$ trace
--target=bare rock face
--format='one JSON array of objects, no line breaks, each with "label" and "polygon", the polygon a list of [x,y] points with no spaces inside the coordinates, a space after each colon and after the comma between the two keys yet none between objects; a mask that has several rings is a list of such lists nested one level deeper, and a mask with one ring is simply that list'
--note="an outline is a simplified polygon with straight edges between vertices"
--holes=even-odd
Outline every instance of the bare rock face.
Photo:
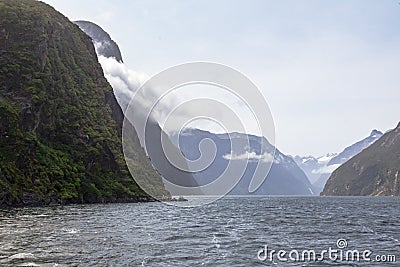
[{"label": "bare rock face", "polygon": [[[151,200],[137,185],[130,175],[124,160],[120,138],[123,115],[110,86],[104,77],[102,69],[98,62],[92,40],[72,22],[48,5],[38,1],[28,0],[0,0],[0,160],[0,206],[39,205],[62,203],[125,202]],[[139,143],[134,145],[137,175],[153,178],[155,190],[162,196],[169,196],[163,185],[161,178],[152,167]]]},{"label": "bare rock face", "polygon": [[326,184],[324,189],[321,195],[330,196],[365,196],[369,195],[384,196],[400,196],[400,122],[399,125],[393,130],[384,134],[381,138],[333,172]]}]

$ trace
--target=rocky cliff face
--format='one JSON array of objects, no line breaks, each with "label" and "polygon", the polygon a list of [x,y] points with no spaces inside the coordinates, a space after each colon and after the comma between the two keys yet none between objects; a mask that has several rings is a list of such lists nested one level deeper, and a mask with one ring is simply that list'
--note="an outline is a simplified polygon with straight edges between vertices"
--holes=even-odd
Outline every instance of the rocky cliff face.
[{"label": "rocky cliff face", "polygon": [[359,196],[370,195],[384,195],[388,196],[393,195],[400,196],[400,123],[395,129],[385,134],[378,140],[360,153],[342,165],[337,170],[333,172],[326,184],[324,189],[321,195]]},{"label": "rocky cliff face", "polygon": [[[110,86],[105,79],[90,38],[65,17],[46,4],[30,0],[0,0],[0,148],[0,205],[35,205],[55,203],[78,203],[145,200],[149,198],[135,183],[127,170],[122,152],[120,138],[123,115]],[[152,181],[159,181],[152,186],[161,195],[168,196],[158,175],[152,168],[150,163],[140,145],[134,143],[136,155],[138,175],[153,177]]]},{"label": "rocky cliff face", "polygon": [[78,25],[85,33],[91,37],[96,49],[98,55],[101,55],[105,57],[111,57],[115,58],[119,62],[123,62],[121,52],[116,42],[112,40],[109,34],[100,27],[92,22],[86,21],[75,21],[74,23]]}]

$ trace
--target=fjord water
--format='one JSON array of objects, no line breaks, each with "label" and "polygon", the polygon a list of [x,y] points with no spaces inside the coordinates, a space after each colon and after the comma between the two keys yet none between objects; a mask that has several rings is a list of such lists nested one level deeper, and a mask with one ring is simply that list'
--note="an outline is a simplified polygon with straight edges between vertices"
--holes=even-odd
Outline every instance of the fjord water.
[{"label": "fjord water", "polygon": [[[400,197],[259,197],[255,198],[229,197],[205,206],[194,208],[179,208],[156,202],[151,203],[90,205],[26,208],[0,211],[0,265],[41,266],[115,266],[398,266],[400,258]],[[345,263],[324,261],[316,263],[274,262],[262,262],[257,257],[257,252],[266,245],[271,249],[299,250],[312,249],[319,251],[330,247],[335,248],[338,238],[347,239],[349,249],[372,250],[374,254],[396,254],[397,263]]]}]

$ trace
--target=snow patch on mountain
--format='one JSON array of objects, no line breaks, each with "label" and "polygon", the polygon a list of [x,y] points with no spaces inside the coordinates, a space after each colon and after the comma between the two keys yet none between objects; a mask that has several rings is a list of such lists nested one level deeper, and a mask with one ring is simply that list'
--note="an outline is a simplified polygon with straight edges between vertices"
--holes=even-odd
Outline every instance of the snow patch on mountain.
[{"label": "snow patch on mountain", "polygon": [[369,136],[344,149],[341,153],[330,153],[319,157],[307,156],[304,157],[298,156],[293,157],[293,158],[301,169],[305,172],[309,179],[312,184],[321,191],[329,177],[333,171],[372,144],[382,136],[382,132],[377,130],[373,130]]}]

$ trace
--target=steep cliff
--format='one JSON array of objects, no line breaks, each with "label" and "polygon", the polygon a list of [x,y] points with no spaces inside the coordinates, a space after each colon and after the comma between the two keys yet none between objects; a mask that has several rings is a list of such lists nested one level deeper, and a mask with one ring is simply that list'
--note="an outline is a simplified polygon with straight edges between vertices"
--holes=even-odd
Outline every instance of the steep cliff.
[{"label": "steep cliff", "polygon": [[[148,196],[135,184],[126,167],[121,148],[121,129],[123,114],[113,94],[113,90],[105,79],[90,38],[65,17],[46,4],[31,0],[0,0],[0,159],[0,205],[34,205],[56,203],[79,203],[150,200]],[[158,195],[169,196],[160,179],[137,141],[132,143],[135,153],[134,157],[136,173],[142,177],[152,177],[151,181],[156,181],[152,186]],[[133,141],[138,138],[132,134]]]},{"label": "steep cliff", "polygon": [[400,123],[395,129],[385,134],[373,144],[335,170],[327,182],[321,195],[359,196],[371,195],[388,196],[394,195],[400,196]]}]

